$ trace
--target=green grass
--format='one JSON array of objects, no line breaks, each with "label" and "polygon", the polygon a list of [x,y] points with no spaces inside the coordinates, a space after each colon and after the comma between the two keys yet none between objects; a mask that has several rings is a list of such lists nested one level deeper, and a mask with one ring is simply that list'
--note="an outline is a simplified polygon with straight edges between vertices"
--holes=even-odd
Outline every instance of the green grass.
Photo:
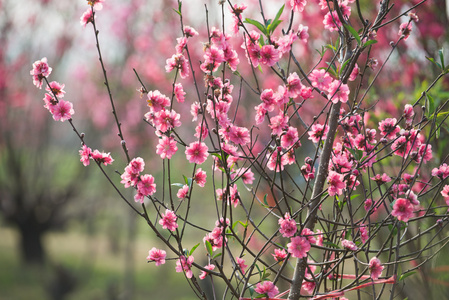
[{"label": "green grass", "polygon": [[[87,235],[77,230],[48,234],[45,239],[45,245],[48,255],[48,260],[44,266],[32,266],[23,264],[20,259],[20,254],[17,247],[17,233],[12,229],[1,226],[0,231],[0,292],[0,300],[30,300],[51,299],[49,295],[49,287],[54,284],[56,279],[63,277],[56,270],[61,267],[65,270],[74,278],[76,285],[72,292],[64,299],[72,300],[79,299],[171,299],[190,300],[196,298],[182,275],[174,272],[175,264],[174,260],[168,261],[166,265],[157,267],[153,264],[147,263],[145,259],[152,242],[139,237],[133,246],[132,255],[125,255],[125,239],[120,239],[120,251],[115,253],[110,250],[107,238],[96,235]],[[125,281],[130,281],[133,288],[133,297],[126,294]]]}]

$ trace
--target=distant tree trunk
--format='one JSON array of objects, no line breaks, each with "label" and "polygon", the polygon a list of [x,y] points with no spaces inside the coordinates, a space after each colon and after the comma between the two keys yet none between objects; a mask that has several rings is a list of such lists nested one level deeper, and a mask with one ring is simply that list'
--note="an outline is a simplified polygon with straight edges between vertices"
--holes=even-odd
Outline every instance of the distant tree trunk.
[{"label": "distant tree trunk", "polygon": [[20,248],[23,262],[33,264],[43,264],[45,260],[45,250],[42,243],[42,237],[45,232],[42,228],[42,226],[32,218],[27,218],[21,222],[18,223],[18,227],[20,235]]}]

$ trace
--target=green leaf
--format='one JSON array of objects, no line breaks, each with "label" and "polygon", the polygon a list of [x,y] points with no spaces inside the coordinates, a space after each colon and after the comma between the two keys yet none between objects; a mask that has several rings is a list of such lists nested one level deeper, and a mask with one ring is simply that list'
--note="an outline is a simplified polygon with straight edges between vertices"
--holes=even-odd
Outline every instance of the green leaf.
[{"label": "green leaf", "polygon": [[426,93],[425,92],[426,102],[426,117],[429,118],[434,114],[435,110],[435,102],[433,98],[430,94]]},{"label": "green leaf", "polygon": [[347,24],[344,24],[344,27],[353,35],[356,40],[358,45],[359,45],[360,47],[361,43],[360,37],[358,33],[354,28]]},{"label": "green leaf", "polygon": [[262,279],[262,275],[263,275],[262,271],[261,271],[259,266],[256,264],[255,265],[256,269],[257,268],[259,274],[260,282]]},{"label": "green leaf", "polygon": [[340,247],[334,243],[333,243],[329,241],[323,241],[323,245],[324,243],[325,245],[339,249],[340,249]]},{"label": "green leaf", "polygon": [[274,32],[276,28],[282,21],[283,20],[279,20],[279,19],[283,12],[285,5],[285,3],[279,10],[276,15],[274,19],[267,27],[268,31],[270,34]]},{"label": "green leaf", "polygon": [[274,21],[272,22],[274,23],[270,24],[269,29],[270,30],[268,30],[270,34],[272,34],[278,26],[280,23],[281,25],[282,20],[276,20],[278,21]]},{"label": "green leaf", "polygon": [[439,55],[442,68],[443,71],[445,69],[444,56],[444,49],[442,48],[438,51]]},{"label": "green leaf", "polygon": [[261,66],[259,63],[258,68],[261,73],[263,73],[263,71]]},{"label": "green leaf", "polygon": [[211,259],[216,259],[218,257],[222,255],[222,253],[218,253]]},{"label": "green leaf", "polygon": [[361,195],[359,194],[355,194],[357,195],[352,195],[350,198],[350,200],[352,200]]},{"label": "green leaf", "polygon": [[435,65],[441,70],[442,70],[442,66],[434,60],[434,58],[429,57],[425,56],[426,58],[427,59]]},{"label": "green leaf", "polygon": [[180,183],[173,183],[170,185],[179,187],[181,188],[184,187],[184,184]]},{"label": "green leaf", "polygon": [[405,273],[400,276],[398,280],[398,282],[405,279],[406,278],[410,276],[415,274],[416,272],[417,271],[412,271],[414,272]]},{"label": "green leaf", "polygon": [[199,243],[195,245],[191,250],[189,254],[190,255],[192,255],[196,249],[197,249],[200,244],[201,243]]},{"label": "green leaf", "polygon": [[377,40],[368,40],[362,47],[364,48],[369,46],[378,42]]},{"label": "green leaf", "polygon": [[255,20],[247,18],[242,22],[247,23],[255,26],[265,35],[267,35],[267,30],[265,26],[259,22]]},{"label": "green leaf", "polygon": [[320,55],[320,56],[322,59],[326,51],[326,48],[328,47],[322,46],[321,51],[321,52],[317,49],[314,50],[317,51]]},{"label": "green leaf", "polygon": [[182,16],[181,12],[182,6],[182,1],[179,1],[178,8],[178,10],[173,9],[175,12],[181,16]]},{"label": "green leaf", "polygon": [[280,16],[281,16],[285,7],[285,3],[279,10],[277,13],[273,22],[277,21],[278,19],[279,21]]},{"label": "green leaf", "polygon": [[210,257],[211,255],[212,257],[213,251],[213,249],[211,244],[207,239],[205,243],[205,244],[207,251]]},{"label": "green leaf", "polygon": [[264,197],[263,201],[266,206],[268,206],[267,199],[267,194],[265,194]]},{"label": "green leaf", "polygon": [[344,62],[343,63],[340,68],[339,73],[340,75],[342,70],[343,71],[348,63],[350,62],[350,59],[348,59]]}]

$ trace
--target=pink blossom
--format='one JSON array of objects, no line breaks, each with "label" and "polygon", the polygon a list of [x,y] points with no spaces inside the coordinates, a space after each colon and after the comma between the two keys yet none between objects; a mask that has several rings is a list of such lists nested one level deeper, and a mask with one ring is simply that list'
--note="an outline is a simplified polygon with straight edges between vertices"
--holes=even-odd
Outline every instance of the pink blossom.
[{"label": "pink blossom", "polygon": [[[206,271],[201,271],[203,272],[199,275],[199,279],[204,280],[209,273]],[[211,271],[215,269],[215,265],[208,264],[203,268],[207,268],[206,269]]]},{"label": "pink blossom", "polygon": [[322,231],[319,229],[317,229],[316,236],[316,245],[319,246],[323,246],[323,241],[324,237]]},{"label": "pink blossom", "polygon": [[46,78],[51,74],[52,68],[48,65],[46,56],[40,60],[34,62],[32,66],[32,69],[29,74],[33,76],[33,84],[40,89],[42,86],[43,82],[43,78]]},{"label": "pink blossom", "polygon": [[281,57],[282,53],[278,50],[272,45],[263,45],[260,51],[260,63],[267,65],[271,67],[272,66],[278,62]]},{"label": "pink blossom", "polygon": [[348,80],[351,81],[357,80],[356,79],[359,74],[360,68],[359,70],[358,64],[355,64],[355,65],[352,71]]},{"label": "pink blossom", "polygon": [[281,136],[281,147],[283,147],[285,149],[289,148],[295,145],[296,146],[301,146],[301,144],[299,140],[299,137],[298,132],[296,128],[290,126],[286,132]]},{"label": "pink blossom", "polygon": [[234,5],[230,10],[233,15],[233,19],[232,26],[231,26],[233,34],[238,34],[239,26],[241,25],[242,19],[241,15],[243,12],[247,7],[247,5],[243,4],[234,4]]},{"label": "pink blossom", "polygon": [[152,175],[146,174],[140,176],[140,180],[138,181],[137,186],[138,192],[139,192],[145,196],[149,196],[155,193],[156,191],[156,185],[154,182],[154,178]]},{"label": "pink blossom", "polygon": [[328,187],[328,192],[330,196],[339,195],[341,195],[342,191],[345,187],[345,183],[343,182],[344,176],[345,175],[343,175],[331,170],[328,175],[327,180],[329,186]]},{"label": "pink blossom", "polygon": [[292,238],[291,237],[291,242],[287,244],[288,250],[288,252],[292,254],[293,257],[300,258],[307,257],[307,254],[311,247],[310,243],[309,242],[305,237],[297,236]]},{"label": "pink blossom", "polygon": [[88,8],[83,14],[80,18],[80,24],[85,28],[88,23],[93,23],[94,19],[93,13],[91,8]]},{"label": "pink blossom", "polygon": [[309,76],[309,78],[312,82],[312,86],[313,86],[323,91],[328,91],[329,87],[332,82],[332,77],[323,69],[316,69],[312,71],[312,72]]},{"label": "pink blossom", "polygon": [[283,54],[288,53],[291,49],[292,44],[298,39],[298,35],[292,30],[287,34],[283,36],[282,36],[274,43],[278,45],[278,50]]},{"label": "pink blossom", "polygon": [[[325,29],[327,29],[332,32],[333,31],[337,31],[339,26],[340,28],[342,25],[337,12],[336,10],[331,11],[333,12],[328,12],[325,16],[323,22],[324,26],[325,24]],[[340,2],[340,9],[342,13],[344,18],[349,18],[349,17],[351,13],[351,8],[344,3]],[[327,9],[327,4],[326,7]]]},{"label": "pink blossom", "polygon": [[255,179],[254,174],[248,167],[248,169],[244,168],[240,168],[235,171],[236,172],[232,174],[232,178],[241,177],[242,180],[244,184],[251,185]]},{"label": "pink blossom", "polygon": [[205,143],[198,141],[192,143],[186,148],[185,152],[187,159],[190,163],[202,164],[207,158],[209,156],[208,149],[208,148]]},{"label": "pink blossom", "polygon": [[303,26],[301,23],[298,27],[297,31],[297,35],[300,40],[304,43],[307,43],[307,41],[309,37],[308,31],[309,27],[307,26]]},{"label": "pink blossom", "polygon": [[267,115],[267,110],[264,103],[261,103],[261,104],[255,107],[254,107],[256,111],[255,122],[256,120],[256,125],[261,125],[259,124],[263,123],[266,113]]},{"label": "pink blossom", "polygon": [[193,28],[189,26],[184,26],[184,32],[185,36],[189,38],[189,37],[193,37],[198,35],[198,32]]},{"label": "pink blossom", "polygon": [[259,294],[263,294],[270,298],[272,298],[276,296],[279,292],[278,288],[270,281],[263,281],[262,283],[258,283],[255,289],[255,293],[256,292]]},{"label": "pink blossom", "polygon": [[313,162],[310,157],[306,157],[308,158],[305,158],[305,165],[301,166],[301,172],[303,175],[306,181],[311,180],[309,179],[314,179],[315,175],[314,176],[315,170],[315,168],[312,168],[312,164]]},{"label": "pink blossom", "polygon": [[277,147],[279,148],[277,149],[271,153],[267,153],[267,155],[268,161],[267,166],[270,170],[278,172],[284,170],[284,166],[289,163],[287,155],[285,155],[280,151],[282,151],[281,147]]},{"label": "pink blossom", "polygon": [[156,266],[158,266],[164,264],[165,264],[166,252],[166,251],[158,249],[157,250],[154,246],[149,252],[149,254],[147,258],[147,260],[156,262]]},{"label": "pink blossom", "polygon": [[445,163],[444,163],[438,168],[434,168],[431,173],[432,176],[436,176],[440,178],[442,180],[448,177],[449,177],[449,166]]},{"label": "pink blossom", "polygon": [[270,123],[272,123],[268,126],[272,129],[272,134],[280,136],[283,130],[288,128],[288,120],[289,120],[288,116],[283,114],[278,114],[280,115],[275,116],[270,119]]},{"label": "pink blossom", "polygon": [[79,153],[81,157],[80,161],[82,162],[84,166],[88,166],[90,162],[90,156],[92,152],[91,148],[88,147],[84,144],[83,143],[82,150],[79,150]]},{"label": "pink blossom", "polygon": [[177,147],[177,143],[174,138],[174,137],[171,136],[169,137],[163,134],[161,139],[160,137],[157,147],[156,145],[156,153],[161,156],[162,159],[171,159],[172,155],[175,154],[178,149]]},{"label": "pink blossom", "polygon": [[184,185],[183,187],[179,189],[177,193],[177,197],[181,200],[182,200],[186,199],[188,195],[189,187],[188,185]]},{"label": "pink blossom", "polygon": [[297,228],[295,220],[291,219],[290,215],[287,211],[284,216],[284,218],[280,218],[278,221],[278,223],[280,226],[279,232],[281,233],[283,237],[291,237],[296,233],[297,229]]},{"label": "pink blossom", "polygon": [[64,94],[67,93],[63,90],[65,86],[64,84],[61,84],[55,81],[51,81],[46,88],[46,91],[53,96],[60,98],[64,97]]},{"label": "pink blossom", "polygon": [[185,100],[185,94],[186,94],[183,89],[183,87],[181,83],[176,83],[175,85],[174,92],[176,99],[178,103],[183,103]]},{"label": "pink blossom", "polygon": [[273,91],[272,89],[266,89],[261,93],[260,98],[262,100],[264,107],[265,110],[270,112],[273,111],[277,102],[277,96]]},{"label": "pink blossom", "polygon": [[169,110],[165,109],[155,113],[153,122],[154,122],[156,129],[162,132],[166,132],[180,126],[181,125],[180,118],[180,114],[177,113],[173,110]]},{"label": "pink blossom", "polygon": [[367,198],[364,203],[364,208],[367,212],[368,211],[372,208],[373,204],[373,202],[371,198]]},{"label": "pink blossom", "polygon": [[204,171],[200,168],[198,168],[193,179],[200,187],[204,187],[206,182],[206,178],[207,176],[205,171]]},{"label": "pink blossom", "polygon": [[316,124],[312,125],[311,129],[308,133],[309,135],[309,139],[312,140],[313,143],[317,143],[321,140],[322,142],[326,137],[329,130],[329,128],[327,125],[321,124]]},{"label": "pink blossom", "polygon": [[218,225],[214,229],[203,238],[203,241],[206,245],[206,241],[207,241],[211,244],[213,252],[214,251],[223,247],[223,227]]},{"label": "pink blossom", "polygon": [[124,184],[125,188],[136,185],[140,178],[140,172],[142,172],[144,168],[145,164],[144,160],[142,158],[138,157],[131,160],[131,161],[126,168],[125,166],[125,171],[121,176],[122,180],[121,183]]},{"label": "pink blossom", "polygon": [[343,239],[341,242],[342,246],[346,249],[352,251],[357,251],[358,249],[358,248],[353,241],[350,241],[346,239]]},{"label": "pink blossom", "polygon": [[244,274],[247,267],[249,267],[245,264],[245,260],[242,258],[238,257],[236,258],[236,262],[237,264],[239,269],[241,270],[242,274]]},{"label": "pink blossom", "polygon": [[397,125],[397,120],[394,118],[388,118],[384,120],[383,119],[380,123],[379,121],[379,129],[381,134],[390,139],[395,138],[397,133],[400,131],[400,127],[398,126]]},{"label": "pink blossom", "polygon": [[406,120],[406,123],[411,125],[411,124],[413,120],[414,113],[413,106],[409,104],[406,104],[404,108],[403,115]]},{"label": "pink blossom", "polygon": [[316,244],[316,242],[317,242],[315,237],[313,231],[312,231],[308,228],[303,228],[303,230],[301,232],[301,236],[302,236],[306,237],[310,244]]},{"label": "pink blossom", "polygon": [[411,33],[412,29],[412,24],[409,22],[405,22],[407,23],[402,23],[400,26],[398,34],[399,36],[403,36],[406,41]]},{"label": "pink blossom", "polygon": [[89,5],[94,8],[94,9],[98,11],[102,10],[103,6],[102,3],[106,2],[104,1],[106,0],[87,0],[88,4]]},{"label": "pink blossom", "polygon": [[347,84],[343,84],[338,80],[334,80],[330,85],[328,91],[328,99],[332,101],[334,104],[339,102],[340,101],[342,103],[346,103],[348,100],[348,96],[350,92],[349,88]]},{"label": "pink blossom", "polygon": [[391,178],[385,173],[381,174],[383,175],[377,174],[376,175],[376,176],[369,178],[375,181],[379,184],[383,184],[391,181]]},{"label": "pink blossom", "polygon": [[176,53],[182,53],[183,50],[187,44],[187,37],[179,37],[181,38],[177,38],[177,45],[175,47]]},{"label": "pink blossom", "polygon": [[199,103],[198,102],[194,102],[191,106],[191,107],[190,111],[192,116],[193,116],[192,122],[193,122],[197,121],[199,112],[201,111],[201,107]]},{"label": "pink blossom", "polygon": [[443,196],[445,200],[449,200],[449,185],[445,185],[441,192],[440,192],[442,196]]},{"label": "pink blossom", "polygon": [[246,127],[231,126],[229,130],[229,138],[233,143],[238,144],[243,146],[250,142],[250,138],[249,131]]},{"label": "pink blossom", "polygon": [[304,8],[307,2],[306,0],[290,0],[290,4],[292,7],[293,11],[298,12],[303,12],[304,10]]},{"label": "pink blossom", "polygon": [[366,226],[362,224],[359,228],[360,234],[360,238],[362,242],[363,243],[364,243],[369,239],[369,235],[368,230]]},{"label": "pink blossom", "polygon": [[340,28],[342,25],[340,19],[339,19],[337,11],[333,10],[335,11],[329,12],[324,16],[323,22],[325,29],[329,30],[330,32],[337,31],[339,26]]},{"label": "pink blossom", "polygon": [[176,272],[184,272],[186,277],[188,278],[192,278],[193,274],[191,269],[194,259],[194,257],[190,255],[187,259],[185,256],[182,256],[177,260],[176,265]]},{"label": "pink blossom", "polygon": [[125,169],[132,173],[138,173],[143,171],[145,166],[145,162],[144,161],[141,157],[136,157],[138,158],[133,158],[129,164]]},{"label": "pink blossom", "polygon": [[370,261],[369,263],[369,267],[371,274],[372,275],[370,275],[373,280],[377,280],[382,273],[384,266],[382,266],[380,261],[377,257],[373,257]]},{"label": "pink blossom", "polygon": [[177,53],[179,54],[175,54],[170,58],[166,60],[166,67],[165,65],[166,72],[170,72],[174,69],[177,68],[179,71],[181,78],[185,78],[189,76],[190,74],[190,68],[188,64],[188,60],[185,58],[183,54]]},{"label": "pink blossom", "polygon": [[406,222],[412,217],[413,217],[413,207],[409,200],[403,198],[399,198],[394,202],[393,209],[393,210],[391,214],[401,221]]},{"label": "pink blossom", "polygon": [[103,163],[105,166],[112,163],[115,160],[111,157],[110,153],[100,152],[98,150],[94,150],[91,154],[91,157],[96,161],[100,163]]},{"label": "pink blossom", "polygon": [[287,254],[285,250],[283,249],[275,249],[273,254],[272,255],[277,262],[281,262],[285,260],[287,256]]},{"label": "pink blossom", "polygon": [[162,110],[166,107],[170,105],[170,99],[166,96],[160,93],[159,90],[149,91],[147,95],[148,99],[146,104],[150,107],[152,112],[158,112]]},{"label": "pink blossom", "polygon": [[177,218],[176,214],[172,211],[168,209],[166,209],[165,214],[162,214],[160,221],[159,219],[159,224],[162,225],[163,229],[167,229],[171,231],[175,231],[178,226],[178,225],[176,222]]},{"label": "pink blossom", "polygon": [[292,98],[295,98],[300,95],[301,90],[303,86],[299,77],[296,72],[294,72],[289,75],[287,79],[287,84],[288,96]]}]

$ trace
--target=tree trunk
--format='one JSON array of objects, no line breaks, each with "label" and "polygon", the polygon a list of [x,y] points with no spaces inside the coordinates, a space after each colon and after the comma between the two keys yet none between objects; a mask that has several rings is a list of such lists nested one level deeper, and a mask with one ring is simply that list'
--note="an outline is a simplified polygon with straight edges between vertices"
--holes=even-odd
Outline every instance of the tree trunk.
[{"label": "tree trunk", "polygon": [[20,236],[20,246],[22,258],[22,261],[28,264],[43,264],[45,260],[45,250],[42,243],[42,237],[44,232],[39,224],[30,219],[26,219],[22,223],[18,225]]}]

